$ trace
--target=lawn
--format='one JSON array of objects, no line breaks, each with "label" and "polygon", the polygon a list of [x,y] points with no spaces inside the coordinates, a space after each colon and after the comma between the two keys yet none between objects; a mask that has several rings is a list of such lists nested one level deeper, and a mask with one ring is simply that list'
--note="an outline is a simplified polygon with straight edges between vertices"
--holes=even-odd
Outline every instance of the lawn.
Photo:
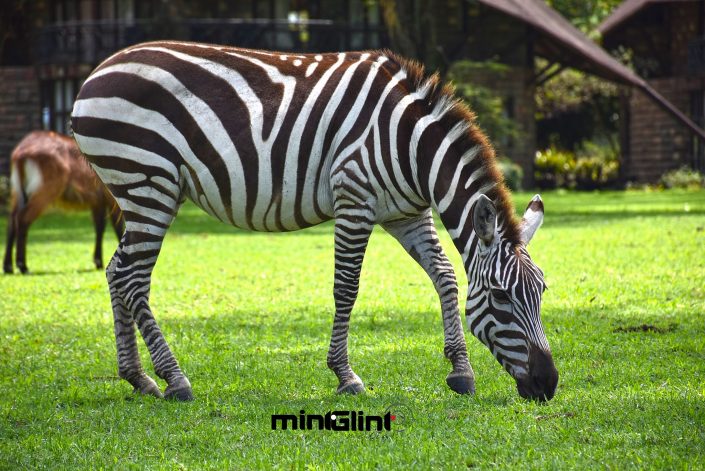
[{"label": "lawn", "polygon": [[[477,382],[476,396],[457,396],[444,384],[451,365],[444,359],[440,308],[430,280],[383,230],[374,230],[363,269],[361,291],[351,323],[350,363],[369,388],[363,396],[336,396],[337,379],[325,366],[332,319],[333,238],[330,224],[291,234],[257,234],[238,231],[214,221],[191,205],[185,205],[171,230],[152,279],[152,309],[192,385],[197,400],[186,404],[132,395],[130,386],[117,378],[110,303],[103,272],[91,270],[92,230],[88,214],[49,213],[32,227],[27,259],[33,276],[0,276],[0,468],[257,468],[447,467],[552,468],[577,467],[704,468],[705,462],[705,192],[545,193],[546,219],[528,250],[545,273],[549,289],[544,296],[543,320],[561,378],[555,399],[544,405],[520,399],[513,381],[478,340],[468,336],[468,347]],[[399,419],[390,432],[271,431],[271,414],[296,414],[302,409],[313,415],[335,410],[362,410],[366,414],[396,413]],[[441,239],[457,269],[463,301],[465,280],[460,260],[444,230]],[[106,260],[115,248],[114,235],[105,235]],[[522,208],[532,195],[520,194],[514,199]],[[142,348],[144,365],[151,371],[146,349]],[[0,217],[0,233],[5,233],[6,217]]]}]

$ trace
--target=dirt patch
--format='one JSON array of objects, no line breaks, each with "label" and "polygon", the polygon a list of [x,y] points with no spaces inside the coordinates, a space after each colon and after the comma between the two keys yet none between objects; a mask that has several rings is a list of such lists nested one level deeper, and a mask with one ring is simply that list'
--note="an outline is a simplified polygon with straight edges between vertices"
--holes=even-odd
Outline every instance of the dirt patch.
[{"label": "dirt patch", "polygon": [[670,324],[666,327],[661,327],[650,324],[643,324],[636,326],[623,326],[615,328],[613,332],[617,333],[630,332],[652,332],[656,333],[661,334],[672,332],[676,330],[678,324]]}]

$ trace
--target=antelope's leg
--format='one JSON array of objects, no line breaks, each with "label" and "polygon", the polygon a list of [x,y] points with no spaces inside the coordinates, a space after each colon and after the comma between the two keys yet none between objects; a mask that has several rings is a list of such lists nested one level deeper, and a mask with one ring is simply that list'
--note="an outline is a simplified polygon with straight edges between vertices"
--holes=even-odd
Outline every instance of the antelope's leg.
[{"label": "antelope's leg", "polygon": [[354,215],[336,214],[335,231],[335,259],[334,296],[336,309],[327,361],[328,367],[334,371],[339,380],[338,393],[357,393],[365,391],[363,383],[350,367],[348,359],[347,343],[350,317],[358,292],[360,272],[365,251],[373,226],[371,214],[365,215],[356,211]]},{"label": "antelope's leg", "polygon": [[111,223],[117,237],[118,241],[121,239],[123,234],[125,230],[125,222],[121,212],[119,208],[116,204],[108,202],[108,209],[111,221]]},{"label": "antelope's leg", "polygon": [[432,281],[440,299],[444,329],[444,354],[451,361],[453,369],[446,379],[448,386],[459,394],[474,393],[474,374],[468,359],[467,351],[458,304],[458,289],[453,267],[443,251],[438,238],[431,211],[429,210],[417,218],[391,223],[383,224],[384,229],[397,239],[405,249],[424,270]]},{"label": "antelope's leg", "polygon": [[26,250],[29,227],[34,222],[53,199],[53,195],[47,194],[50,192],[41,192],[43,193],[33,195],[27,204],[18,210],[15,224],[16,236],[17,237],[16,264],[21,273],[26,274],[29,272],[26,261]]},{"label": "antelope's leg", "polygon": [[14,207],[8,220],[6,247],[3,265],[4,273],[11,274],[13,271],[13,249],[16,236],[17,216],[18,211],[16,207]]},{"label": "antelope's leg", "polygon": [[94,263],[97,269],[103,268],[102,247],[102,241],[106,223],[106,207],[102,202],[91,208],[91,209],[95,232],[95,244],[93,258]]}]

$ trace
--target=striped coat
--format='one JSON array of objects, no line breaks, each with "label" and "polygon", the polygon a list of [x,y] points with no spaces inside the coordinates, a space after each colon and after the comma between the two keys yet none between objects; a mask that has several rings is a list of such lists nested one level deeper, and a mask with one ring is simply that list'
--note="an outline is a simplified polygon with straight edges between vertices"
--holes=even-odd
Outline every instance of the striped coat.
[{"label": "striped coat", "polygon": [[[222,222],[257,231],[291,231],[335,219],[335,317],[327,364],[339,378],[338,392],[361,392],[363,385],[348,363],[347,335],[350,316],[357,293],[360,268],[372,226],[379,223],[394,236],[427,272],[439,293],[443,312],[446,354],[454,368],[446,380],[452,389],[464,393],[474,390],[474,376],[468,360],[457,303],[457,287],[452,268],[439,245],[430,208],[437,210],[469,270],[484,246],[499,254],[507,244],[521,263],[532,263],[525,251],[514,250],[529,241],[521,236],[537,229],[541,218],[515,220],[509,198],[495,164],[492,148],[474,122],[474,117],[435,76],[426,77],[421,67],[384,51],[307,55],[295,55],[191,43],[157,42],[137,45],[115,54],[96,69],[82,87],[72,112],[72,125],[77,143],[117,200],[126,218],[126,232],[107,271],[116,323],[119,373],[141,392],[162,395],[139,363],[133,325],[138,326],[149,348],[158,375],[167,381],[166,396],[186,399],[192,397],[191,388],[157,326],[148,304],[150,276],[166,231],[186,197]],[[486,335],[479,335],[514,378],[524,396],[552,397],[557,375],[541,328],[525,328],[521,345],[514,338],[519,325],[541,323],[530,316],[522,323],[512,321]],[[472,274],[470,290],[477,299],[488,299],[490,272]],[[537,313],[541,295],[529,298],[516,291],[517,311]],[[496,306],[481,301],[474,315],[486,320]],[[531,289],[543,290],[542,274],[537,270],[529,272]],[[532,369],[546,371],[538,386],[520,386],[531,383]],[[497,283],[521,285],[526,279],[498,279]],[[506,330],[513,330],[511,342],[496,342]],[[481,234],[474,227],[483,223],[491,233]],[[531,367],[537,356],[540,351],[542,368]],[[532,214],[544,214],[535,200]]]}]

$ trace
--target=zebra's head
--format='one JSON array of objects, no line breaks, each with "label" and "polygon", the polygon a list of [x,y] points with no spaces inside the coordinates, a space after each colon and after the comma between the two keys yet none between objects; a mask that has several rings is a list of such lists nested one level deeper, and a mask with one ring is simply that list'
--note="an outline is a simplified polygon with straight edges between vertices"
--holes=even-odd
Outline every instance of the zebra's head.
[{"label": "zebra's head", "polygon": [[478,237],[478,247],[468,270],[468,294],[466,308],[466,316],[468,327],[478,339],[486,345],[499,362],[516,381],[519,394],[524,398],[550,400],[554,395],[558,380],[558,376],[540,318],[541,296],[546,287],[542,271],[532,261],[525,247],[543,221],[543,203],[538,194],[533,198],[526,211],[520,225],[521,244],[503,239],[497,226],[497,211],[495,205],[485,195],[481,195],[472,210],[474,229]]}]

